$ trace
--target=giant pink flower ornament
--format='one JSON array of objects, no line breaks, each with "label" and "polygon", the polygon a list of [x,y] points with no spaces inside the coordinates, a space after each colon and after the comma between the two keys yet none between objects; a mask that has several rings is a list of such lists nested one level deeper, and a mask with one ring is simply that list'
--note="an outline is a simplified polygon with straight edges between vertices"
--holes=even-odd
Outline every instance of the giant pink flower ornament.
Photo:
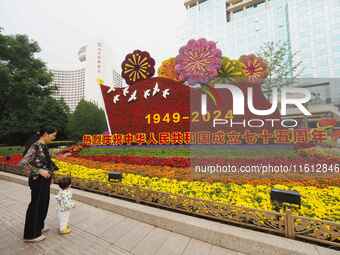
[{"label": "giant pink flower ornament", "polygon": [[197,40],[192,39],[184,46],[180,48],[179,53],[176,58],[176,71],[180,80],[187,81],[189,85],[200,84],[207,84],[211,80],[218,76],[218,71],[220,67],[222,54],[220,50],[216,47],[216,43],[202,38]]}]

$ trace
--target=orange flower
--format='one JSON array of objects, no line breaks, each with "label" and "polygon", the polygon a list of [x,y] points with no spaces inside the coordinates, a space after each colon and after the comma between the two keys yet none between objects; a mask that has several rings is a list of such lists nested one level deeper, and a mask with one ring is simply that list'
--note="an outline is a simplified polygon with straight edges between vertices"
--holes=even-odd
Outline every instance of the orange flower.
[{"label": "orange flower", "polygon": [[243,65],[244,67],[243,69],[246,76],[250,82],[261,82],[266,78],[268,74],[268,70],[267,65],[263,59],[253,54],[249,54],[251,55],[242,55],[239,60]]},{"label": "orange flower", "polygon": [[179,81],[179,79],[175,69],[176,62],[175,58],[169,58],[165,60],[164,60],[161,65],[158,69],[158,76],[174,80]]}]

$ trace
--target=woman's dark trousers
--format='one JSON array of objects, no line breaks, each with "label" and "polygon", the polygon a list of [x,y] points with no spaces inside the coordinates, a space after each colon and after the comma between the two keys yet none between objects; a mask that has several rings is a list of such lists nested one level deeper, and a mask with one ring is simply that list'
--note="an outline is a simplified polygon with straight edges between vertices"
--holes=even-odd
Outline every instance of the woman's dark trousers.
[{"label": "woman's dark trousers", "polygon": [[50,186],[51,180],[40,176],[34,181],[31,176],[29,179],[29,184],[31,191],[31,201],[28,207],[26,214],[25,226],[24,231],[24,239],[33,239],[39,237],[44,226],[44,222],[48,212],[50,196]]}]

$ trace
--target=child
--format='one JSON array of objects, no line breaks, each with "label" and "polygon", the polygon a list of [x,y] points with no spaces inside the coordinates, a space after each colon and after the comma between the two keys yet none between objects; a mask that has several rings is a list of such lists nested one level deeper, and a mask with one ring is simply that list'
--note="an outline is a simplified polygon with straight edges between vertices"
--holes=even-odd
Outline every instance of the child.
[{"label": "child", "polygon": [[71,183],[71,178],[69,177],[63,177],[58,183],[58,184],[61,189],[56,196],[57,204],[57,216],[59,223],[59,233],[62,234],[68,234],[72,231],[71,230],[68,224],[70,213],[70,209],[74,207],[74,203],[72,200],[72,193],[70,189]]}]

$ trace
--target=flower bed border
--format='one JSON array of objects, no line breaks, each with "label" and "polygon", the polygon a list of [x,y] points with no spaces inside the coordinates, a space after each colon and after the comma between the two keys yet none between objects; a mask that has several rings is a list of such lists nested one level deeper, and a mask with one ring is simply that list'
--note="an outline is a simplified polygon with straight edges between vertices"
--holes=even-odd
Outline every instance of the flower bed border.
[{"label": "flower bed border", "polygon": [[[340,248],[340,224],[333,222],[313,219],[306,217],[292,215],[289,210],[284,214],[280,213],[236,206],[232,206],[216,202],[209,201],[161,192],[153,191],[136,186],[130,186],[113,182],[108,185],[104,185],[97,181],[93,181],[72,177],[72,186],[79,189],[128,200],[170,210],[227,223],[272,233],[294,239],[299,239],[329,246],[338,249]],[[0,171],[23,175],[18,167],[8,166],[2,163],[0,165]]]}]

